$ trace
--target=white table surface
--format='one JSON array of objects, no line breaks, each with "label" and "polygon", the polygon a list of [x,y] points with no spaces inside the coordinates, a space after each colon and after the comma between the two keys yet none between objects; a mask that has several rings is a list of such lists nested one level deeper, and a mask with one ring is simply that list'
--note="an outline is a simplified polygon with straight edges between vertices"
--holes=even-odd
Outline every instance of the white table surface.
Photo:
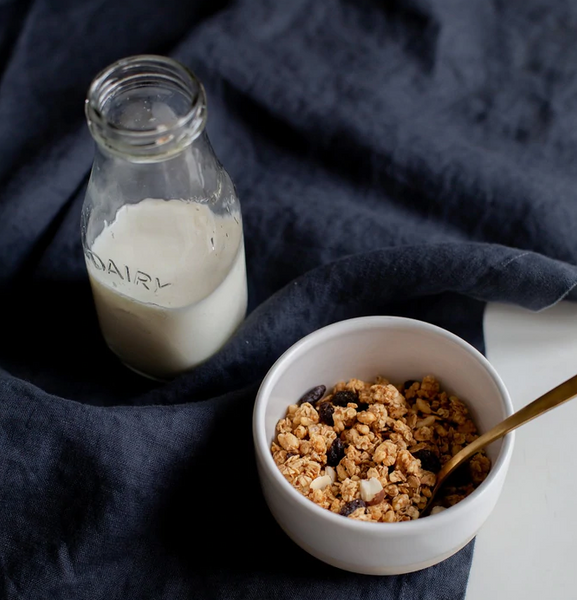
[{"label": "white table surface", "polygon": [[[518,429],[509,473],[499,503],[477,537],[466,600],[560,600],[577,598],[577,398]],[[509,305],[489,304],[485,316],[485,336],[487,357],[499,373],[508,389],[516,410],[563,381],[577,373],[577,305],[564,302],[537,313]]]}]

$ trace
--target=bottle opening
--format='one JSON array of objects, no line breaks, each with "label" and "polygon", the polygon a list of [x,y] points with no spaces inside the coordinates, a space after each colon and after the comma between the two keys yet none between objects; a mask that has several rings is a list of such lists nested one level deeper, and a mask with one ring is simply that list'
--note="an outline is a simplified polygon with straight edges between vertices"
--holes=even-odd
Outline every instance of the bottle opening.
[{"label": "bottle opening", "polygon": [[89,89],[85,105],[86,116],[91,133],[97,142],[114,153],[138,160],[168,158],[187,146],[204,130],[206,119],[206,96],[202,84],[187,68],[170,58],[152,55],[141,55],[126,58],[112,64],[95,77]]}]

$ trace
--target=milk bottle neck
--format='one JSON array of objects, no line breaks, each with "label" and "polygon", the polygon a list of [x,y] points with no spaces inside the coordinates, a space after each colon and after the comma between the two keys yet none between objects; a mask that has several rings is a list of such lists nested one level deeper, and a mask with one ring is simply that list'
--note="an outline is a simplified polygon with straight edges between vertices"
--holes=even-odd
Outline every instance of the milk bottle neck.
[{"label": "milk bottle neck", "polygon": [[[181,153],[200,137],[204,130],[206,122],[206,97],[204,89],[199,80],[182,65],[165,57],[152,55],[141,55],[120,60],[101,72],[94,80],[89,89],[85,105],[85,110],[90,132],[103,151],[132,162],[146,163],[167,160]],[[199,146],[206,144],[200,139]]]},{"label": "milk bottle neck", "polygon": [[197,78],[181,64],[163,56],[141,55],[120,60],[101,72],[91,84],[86,101],[85,110],[90,132],[98,144],[89,193],[99,203],[106,203],[114,212],[122,203],[133,203],[148,197],[169,199],[176,198],[200,202],[210,202],[219,197],[228,184],[227,175],[217,159],[205,131],[206,117],[206,96],[203,86]]}]

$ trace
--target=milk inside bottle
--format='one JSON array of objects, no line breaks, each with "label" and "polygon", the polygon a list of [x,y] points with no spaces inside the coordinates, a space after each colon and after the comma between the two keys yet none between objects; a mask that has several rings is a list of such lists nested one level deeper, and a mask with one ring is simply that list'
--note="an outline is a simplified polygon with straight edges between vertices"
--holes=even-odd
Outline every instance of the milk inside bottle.
[{"label": "milk inside bottle", "polygon": [[233,221],[214,214],[206,205],[178,200],[146,199],[138,203],[121,206],[114,221],[103,229],[86,254],[88,271],[101,330],[109,347],[123,362],[139,372],[161,378],[171,377],[199,364],[218,351],[235,331],[245,316],[247,301],[245,258],[241,232]]}]

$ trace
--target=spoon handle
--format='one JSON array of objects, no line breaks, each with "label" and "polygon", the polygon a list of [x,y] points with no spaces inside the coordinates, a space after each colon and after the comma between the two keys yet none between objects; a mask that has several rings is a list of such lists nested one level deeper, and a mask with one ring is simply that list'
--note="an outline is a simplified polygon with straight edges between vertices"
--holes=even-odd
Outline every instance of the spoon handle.
[{"label": "spoon handle", "polygon": [[426,514],[437,492],[449,475],[459,466],[486,446],[513,430],[569,400],[577,395],[577,374],[544,394],[507,418],[466,446],[448,461],[443,466],[437,475],[437,481],[432,494],[422,515]]}]

